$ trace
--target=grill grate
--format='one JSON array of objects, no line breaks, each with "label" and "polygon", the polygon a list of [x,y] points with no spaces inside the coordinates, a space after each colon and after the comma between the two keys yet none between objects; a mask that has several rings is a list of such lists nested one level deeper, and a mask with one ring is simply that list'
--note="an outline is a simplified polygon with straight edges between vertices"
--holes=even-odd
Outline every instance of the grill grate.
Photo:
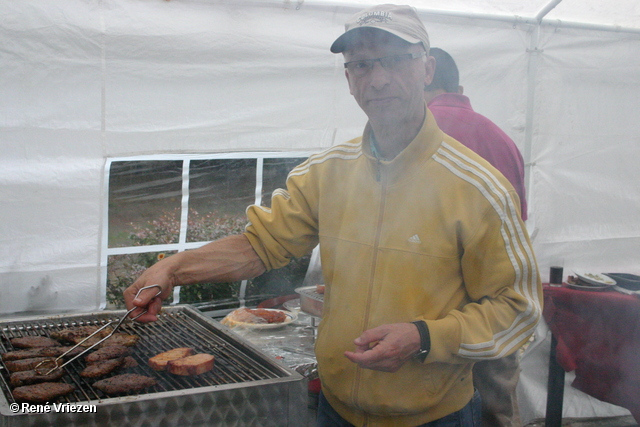
[{"label": "grill grate", "polygon": [[316,301],[320,302],[324,302],[324,294],[319,294],[316,290],[316,286],[311,286],[313,287],[307,287],[295,289],[297,293],[304,296]]},{"label": "grill grate", "polygon": [[[214,322],[187,306],[165,308],[158,321],[147,324],[132,322],[124,322],[118,332],[140,335],[140,339],[132,351],[132,355],[138,363],[137,367],[127,369],[126,372],[132,372],[155,378],[158,384],[143,391],[140,395],[186,390],[195,388],[245,383],[288,377],[290,373]],[[124,311],[63,317],[52,317],[35,320],[0,323],[0,352],[15,350],[10,343],[10,338],[32,335],[42,335],[49,336],[51,332],[71,327],[90,325],[102,325],[124,315]],[[154,371],[146,364],[149,358],[159,353],[177,347],[192,347],[198,353],[208,353],[215,356],[215,363],[212,371],[196,376],[183,377]],[[58,399],[58,403],[101,402],[114,397],[105,395],[91,386],[95,380],[82,378],[79,374],[86,366],[82,357],[64,367],[67,374],[63,380],[74,385],[76,389],[74,393]],[[0,364],[0,387],[9,404],[15,402],[9,387],[9,373],[4,364]]]}]

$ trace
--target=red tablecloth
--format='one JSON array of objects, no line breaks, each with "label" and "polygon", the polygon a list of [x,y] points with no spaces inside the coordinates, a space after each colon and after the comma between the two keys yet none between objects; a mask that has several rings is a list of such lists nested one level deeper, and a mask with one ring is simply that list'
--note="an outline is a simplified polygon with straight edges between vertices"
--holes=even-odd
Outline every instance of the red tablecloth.
[{"label": "red tablecloth", "polygon": [[544,318],[557,340],[556,355],[558,362],[566,372],[575,371],[576,377],[572,386],[598,399],[624,407],[630,410],[636,420],[640,423],[640,297],[632,295],[627,295],[611,290],[601,292],[576,290],[566,287],[554,287],[544,286]]}]

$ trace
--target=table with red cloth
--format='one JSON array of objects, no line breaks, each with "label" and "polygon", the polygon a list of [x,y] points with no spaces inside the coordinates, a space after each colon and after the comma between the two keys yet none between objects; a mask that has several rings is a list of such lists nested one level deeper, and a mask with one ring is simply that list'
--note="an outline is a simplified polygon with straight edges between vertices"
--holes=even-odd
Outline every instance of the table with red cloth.
[{"label": "table with red cloth", "polygon": [[640,297],[621,293],[612,289],[603,291],[586,291],[573,289],[566,286],[552,288],[546,284],[543,288],[544,294],[544,305],[543,316],[554,337],[556,361],[565,372],[575,371],[575,379],[572,386],[600,400],[627,408],[640,424]]}]

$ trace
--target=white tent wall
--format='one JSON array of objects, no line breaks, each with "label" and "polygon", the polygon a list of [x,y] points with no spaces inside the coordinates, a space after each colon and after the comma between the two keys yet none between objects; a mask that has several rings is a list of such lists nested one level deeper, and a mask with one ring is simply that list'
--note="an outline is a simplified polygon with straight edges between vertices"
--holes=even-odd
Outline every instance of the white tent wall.
[{"label": "white tent wall", "polygon": [[637,164],[640,157],[640,123],[637,119],[640,108],[640,36],[615,33],[566,29],[547,29],[540,37],[540,57],[537,75],[534,138],[532,145],[533,176],[529,196],[534,212],[538,260],[543,272],[548,272],[549,260],[564,257],[565,267],[606,272],[623,271],[640,273],[640,216],[640,171]]},{"label": "white tent wall", "polygon": [[334,10],[298,9],[269,4],[162,1],[144,2],[127,0],[98,2],[76,1],[53,4],[38,2],[0,2],[0,23],[2,74],[0,145],[2,152],[0,179],[2,227],[0,254],[0,314],[42,310],[57,311],[96,309],[104,299],[99,285],[100,231],[104,223],[103,166],[107,157],[173,152],[188,153],[236,151],[318,149],[355,136],[366,120],[347,93],[339,58],[327,49],[339,26],[332,21]]},{"label": "white tent wall", "polygon": [[322,43],[333,30],[330,11],[283,9],[280,4],[252,5],[243,3],[227,4],[164,2],[113,2],[114,6],[104,13],[106,41],[105,54],[106,105],[105,110],[106,156],[164,152],[203,152],[237,150],[284,150],[325,146],[330,143],[339,109],[326,107],[346,97],[335,86],[337,71],[336,60]]},{"label": "white tent wall", "polygon": [[[100,271],[102,232],[107,223],[104,167],[107,159],[142,154],[259,151],[318,150],[359,135],[367,119],[348,93],[340,56],[329,53],[330,44],[343,30],[343,21],[367,2],[336,4],[320,1],[309,2],[170,0],[73,0],[53,3],[30,0],[0,2],[0,242],[0,317],[28,313],[97,310],[104,302]],[[432,44],[452,53],[461,71],[461,83],[477,111],[491,118],[513,138],[527,160],[529,223],[543,280],[547,279],[551,259],[564,258],[565,275],[575,268],[640,273],[640,173],[637,163],[640,156],[640,105],[640,41],[637,2],[621,1],[616,5],[627,13],[613,14],[611,25],[635,26],[629,31],[612,31],[549,21],[538,27],[522,7],[513,9],[520,18],[500,19],[476,14],[490,3],[504,12],[510,2],[446,2],[455,12],[433,13],[434,2],[414,2],[427,26]],[[526,374],[522,382],[525,421],[544,414],[544,377]],[[544,324],[522,363],[529,374],[545,365],[549,350]],[[598,13],[599,1],[591,8],[573,0],[565,0],[549,15],[561,19],[573,5],[580,20],[587,9]],[[596,401],[589,413],[565,406],[565,416],[626,413]],[[457,9],[468,3],[477,7],[467,15]]]},{"label": "white tent wall", "polygon": [[[551,262],[564,262],[566,276],[574,269],[608,272],[618,271],[640,273],[640,224],[638,220],[640,212],[640,172],[637,165],[640,154],[640,123],[636,118],[640,109],[640,37],[605,31],[542,27],[537,47],[539,52],[536,64],[534,123],[530,162],[531,177],[528,198],[531,215],[527,225],[534,236],[534,245],[543,279],[547,279]],[[537,329],[535,340],[523,355],[518,392],[522,419],[526,421],[545,416],[547,377],[551,333],[543,321]],[[629,415],[626,409],[604,403],[571,387],[575,374],[567,373],[565,379],[563,417],[584,417]]]},{"label": "white tent wall", "polygon": [[66,10],[48,7],[40,8],[34,4],[2,2],[0,33],[0,153],[1,244],[0,252],[0,312],[8,313],[21,311],[58,310],[96,307],[101,298],[96,292],[98,239],[100,226],[101,174],[104,154],[101,145],[101,72],[100,49],[96,41],[100,36],[98,13],[91,13],[84,5],[76,10],[73,4]]}]

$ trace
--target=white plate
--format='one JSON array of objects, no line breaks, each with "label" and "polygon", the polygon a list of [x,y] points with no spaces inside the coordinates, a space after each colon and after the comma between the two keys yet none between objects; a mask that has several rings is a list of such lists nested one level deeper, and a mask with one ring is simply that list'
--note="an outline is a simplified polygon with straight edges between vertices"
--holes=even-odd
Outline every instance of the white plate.
[{"label": "white plate", "polygon": [[574,272],[578,278],[587,283],[598,286],[612,286],[616,285],[616,281],[611,278],[610,277],[600,273],[595,273],[578,271],[574,271]]},{"label": "white plate", "polygon": [[274,329],[282,327],[295,321],[299,316],[295,313],[284,310],[272,309],[261,309],[264,310],[278,312],[285,314],[286,318],[283,322],[279,323],[254,323],[242,322],[236,321],[229,317],[233,312],[223,319],[220,322],[232,328],[235,327],[243,327],[251,329]]},{"label": "white plate", "polygon": [[298,313],[300,311],[301,307],[301,302],[300,298],[296,298],[296,299],[289,300],[283,303],[282,306],[286,309],[294,313]]},{"label": "white plate", "polygon": [[602,291],[610,289],[612,287],[609,285],[599,285],[583,284],[573,283],[569,283],[566,285],[570,288],[578,290],[591,291]]},{"label": "white plate", "polygon": [[626,289],[621,287],[617,285],[616,285],[612,287],[614,288],[613,289],[624,294],[631,295],[636,295],[640,296],[640,290],[635,291]]}]

